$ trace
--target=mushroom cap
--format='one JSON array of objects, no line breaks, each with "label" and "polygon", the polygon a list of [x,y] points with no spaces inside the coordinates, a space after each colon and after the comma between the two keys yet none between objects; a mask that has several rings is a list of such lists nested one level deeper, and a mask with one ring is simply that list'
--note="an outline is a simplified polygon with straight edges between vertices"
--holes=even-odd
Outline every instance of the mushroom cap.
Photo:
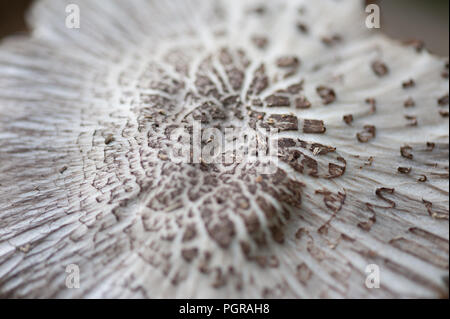
[{"label": "mushroom cap", "polygon": [[[0,47],[0,296],[19,297],[195,298],[448,297],[449,209],[449,183],[448,62],[425,51],[403,45],[365,27],[362,1],[301,0],[251,1],[226,0],[119,1],[77,1],[81,15],[81,29],[67,29],[61,16],[70,1],[46,0],[37,1],[29,14],[32,36],[7,38]],[[197,120],[204,130],[235,128],[237,137],[263,129],[277,129],[273,172],[260,174],[261,162],[235,160],[231,163],[205,163],[199,158],[183,164],[171,160],[168,153],[178,145],[169,137],[174,126],[190,130]],[[66,288],[66,266],[74,264],[80,268],[80,289]],[[380,268],[381,284],[379,289],[366,288],[367,266],[374,264]]]}]

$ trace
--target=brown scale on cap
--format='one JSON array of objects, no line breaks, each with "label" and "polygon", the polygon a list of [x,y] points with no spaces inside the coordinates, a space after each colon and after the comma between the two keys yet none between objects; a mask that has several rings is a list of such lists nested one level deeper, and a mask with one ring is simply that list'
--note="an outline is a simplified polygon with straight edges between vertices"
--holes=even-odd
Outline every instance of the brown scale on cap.
[{"label": "brown scale on cap", "polygon": [[389,204],[390,204],[389,208],[394,208],[396,207],[396,203],[392,200],[386,198],[384,194],[391,194],[391,195],[395,193],[395,189],[393,188],[389,188],[384,187],[376,189],[376,193],[377,197],[378,197]]},{"label": "brown scale on cap", "polygon": [[336,99],[336,95],[335,91],[331,88],[324,86],[318,86],[316,90],[318,94],[322,99],[322,100],[325,105],[333,103]]},{"label": "brown scale on cap", "polygon": [[193,261],[198,255],[198,250],[197,248],[193,248],[191,249],[186,249],[182,250],[182,257],[189,263]]},{"label": "brown scale on cap", "polygon": [[363,143],[367,143],[371,140],[376,137],[376,127],[372,125],[367,125],[363,127],[364,129],[364,131],[360,133],[357,133],[357,138],[359,142]]},{"label": "brown scale on cap", "polygon": [[304,119],[303,131],[304,133],[309,134],[313,133],[314,134],[322,134],[326,132],[326,128],[323,121],[319,120],[310,120],[306,119],[305,121]]},{"label": "brown scale on cap", "polygon": [[265,65],[263,64],[259,66],[259,68],[255,71],[254,76],[250,88],[248,91],[248,95],[260,95],[263,91],[267,89],[269,85],[269,79],[266,74],[265,69]]},{"label": "brown scale on cap", "polygon": [[[83,27],[76,31],[59,27],[65,3],[57,0],[37,0],[29,19],[35,33],[0,44],[0,207],[0,295],[10,298],[167,298],[318,298],[358,298],[370,296],[376,298],[432,298],[446,293],[439,280],[448,270],[448,197],[448,120],[436,114],[447,115],[448,83],[435,73],[448,72],[448,64],[424,50],[420,53],[376,35],[363,27],[366,16],[357,1],[301,0],[260,1],[218,0],[169,1],[136,0],[132,7],[119,0],[97,1],[81,0]],[[374,290],[362,289],[364,266],[375,262],[390,279]],[[237,151],[247,148],[246,137],[262,147],[269,142],[254,133],[272,129],[276,150],[268,155],[263,148],[255,151],[252,158]],[[80,266],[82,279],[80,289],[67,289],[64,284],[64,268],[69,262]],[[409,92],[418,102],[407,124],[418,118],[417,127],[406,126],[402,104]],[[214,152],[214,146],[231,128],[233,133],[225,138],[237,147]],[[437,100],[441,108],[429,109],[429,99]],[[195,141],[204,148],[202,153],[190,147]],[[426,84],[413,87],[411,77]],[[186,155],[185,161],[176,161],[173,155]],[[405,80],[405,92],[398,85]],[[178,137],[178,129],[188,134]],[[272,165],[270,173],[262,169]]]},{"label": "brown scale on cap", "polygon": [[438,105],[441,106],[445,106],[449,105],[449,94],[447,94],[438,99]]},{"label": "brown scale on cap", "polygon": [[277,60],[276,63],[278,67],[283,68],[295,68],[299,66],[300,65],[300,61],[297,57],[291,56],[285,56],[287,57],[282,57]]},{"label": "brown scale on cap", "polygon": [[112,134],[109,134],[105,139],[105,144],[107,145],[111,144],[114,140],[114,138]]},{"label": "brown scale on cap", "polygon": [[439,114],[444,118],[448,118],[449,116],[449,111],[447,110],[439,110]]},{"label": "brown scale on cap", "polygon": [[298,24],[297,22],[297,27],[299,31],[305,34],[306,34],[310,31],[309,30],[308,26],[304,23],[299,22]]},{"label": "brown scale on cap", "polygon": [[324,189],[322,190],[316,190],[315,193],[323,196],[323,200],[326,207],[331,210],[334,214],[338,213],[342,208],[345,202],[346,196],[346,194],[338,192],[337,194],[332,193],[328,190]]},{"label": "brown scale on cap", "polygon": [[336,34],[335,34],[331,36],[325,36],[321,38],[321,40],[326,46],[331,47],[332,47],[342,42],[342,38],[340,35]]},{"label": "brown scale on cap", "polygon": [[400,152],[402,157],[412,160],[413,159],[413,155],[411,154],[412,148],[411,146],[403,146],[402,148],[401,146]]},{"label": "brown scale on cap", "polygon": [[253,36],[252,39],[253,43],[260,49],[265,49],[267,47],[269,40],[268,41],[267,37],[261,36]]},{"label": "brown scale on cap", "polygon": [[300,97],[295,100],[295,105],[297,109],[309,109],[311,107],[311,103],[309,101],[306,97]]},{"label": "brown scale on cap", "polygon": [[265,99],[265,101],[269,107],[289,107],[290,105],[290,100],[288,97],[276,95],[271,95]]},{"label": "brown scale on cap", "polygon": [[436,146],[436,144],[432,142],[427,142],[426,144],[428,151],[433,151]]},{"label": "brown scale on cap", "polygon": [[344,122],[348,125],[351,125],[353,123],[354,119],[353,115],[349,114],[350,115],[345,115],[343,118]]},{"label": "brown scale on cap", "polygon": [[374,61],[371,66],[373,71],[377,76],[381,77],[385,76],[389,73],[389,69],[386,64],[381,61]]},{"label": "brown scale on cap", "polygon": [[416,116],[408,115],[406,115],[405,118],[408,122],[407,126],[409,126],[413,127],[418,126],[418,120]]},{"label": "brown scale on cap", "polygon": [[418,182],[419,182],[423,183],[428,181],[428,179],[426,175],[421,175],[419,179],[418,178]]},{"label": "brown scale on cap", "polygon": [[371,106],[371,113],[375,113],[376,111],[377,106],[377,102],[375,98],[368,98],[364,101],[367,102],[365,103]]},{"label": "brown scale on cap", "polygon": [[303,90],[304,83],[303,79],[302,81],[293,84],[288,87],[287,90],[281,90],[281,92],[286,93],[286,92],[290,94],[295,95],[299,93]]}]

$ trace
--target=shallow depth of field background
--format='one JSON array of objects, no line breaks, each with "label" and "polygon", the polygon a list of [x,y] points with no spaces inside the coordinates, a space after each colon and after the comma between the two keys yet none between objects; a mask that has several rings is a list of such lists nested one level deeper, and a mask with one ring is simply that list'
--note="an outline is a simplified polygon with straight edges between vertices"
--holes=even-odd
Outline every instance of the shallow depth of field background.
[{"label": "shallow depth of field background", "polygon": [[[449,56],[449,0],[368,0],[368,2],[375,2],[379,4],[381,8],[382,18],[382,31],[391,36],[398,39],[403,40],[417,39],[425,41],[427,48],[433,52],[442,56]],[[31,0],[0,0],[0,39],[8,35],[16,33],[26,32],[27,29],[23,18],[25,10],[31,2]],[[62,20],[66,13],[62,12]]]}]

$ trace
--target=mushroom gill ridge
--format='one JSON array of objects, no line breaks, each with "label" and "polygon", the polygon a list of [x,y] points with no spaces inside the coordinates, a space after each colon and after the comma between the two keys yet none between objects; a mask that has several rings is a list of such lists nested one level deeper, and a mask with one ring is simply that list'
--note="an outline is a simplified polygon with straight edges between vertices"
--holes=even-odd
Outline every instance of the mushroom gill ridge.
[{"label": "mushroom gill ridge", "polygon": [[[35,31],[31,39],[11,39],[0,46],[0,145],[4,151],[0,154],[0,295],[15,297],[274,297],[357,297],[442,296],[448,292],[442,279],[448,269],[448,197],[448,96],[448,64],[426,52],[402,46],[361,27],[361,5],[353,1],[272,1],[263,5],[257,1],[174,1],[169,4],[155,1],[109,1],[107,5],[88,1],[79,1],[84,23],[80,30],[66,30],[56,13],[64,11],[65,1],[39,1],[30,15]],[[188,152],[188,162],[174,162],[170,156],[180,143],[192,146],[194,125],[226,135],[227,129],[235,129],[231,139],[239,149],[241,135],[273,129],[277,153],[271,155],[275,170],[265,175],[261,161],[222,160],[211,163]],[[364,286],[367,264],[378,264],[386,277],[380,289],[369,290]],[[77,264],[81,272],[81,288],[73,291],[65,286],[66,265]],[[172,133],[181,127],[192,140],[174,142]],[[216,140],[206,134],[199,143],[206,148]]]}]

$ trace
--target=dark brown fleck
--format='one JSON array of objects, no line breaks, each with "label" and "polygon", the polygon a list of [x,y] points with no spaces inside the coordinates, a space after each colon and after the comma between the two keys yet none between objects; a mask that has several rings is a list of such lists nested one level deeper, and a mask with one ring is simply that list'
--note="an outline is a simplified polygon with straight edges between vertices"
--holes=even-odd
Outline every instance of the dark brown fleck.
[{"label": "dark brown fleck", "polygon": [[278,67],[283,68],[294,68],[299,66],[300,62],[300,60],[296,57],[290,56],[286,56],[288,57],[282,57],[278,59],[276,63]]},{"label": "dark brown fleck", "polygon": [[313,143],[310,148],[310,151],[313,152],[314,155],[325,155],[331,152],[332,153],[336,151],[336,148],[329,146],[324,145],[317,143]]},{"label": "dark brown fleck", "polygon": [[369,221],[365,222],[361,222],[357,224],[359,225],[356,225],[363,230],[367,232],[370,231],[373,225],[373,222]]},{"label": "dark brown fleck", "polygon": [[197,234],[196,228],[194,224],[191,224],[187,226],[182,238],[182,242],[187,242],[195,238]]},{"label": "dark brown fleck", "polygon": [[296,279],[297,277],[298,281],[305,285],[307,284],[311,277],[312,277],[313,273],[309,267],[304,263],[301,263],[303,264],[297,266]]},{"label": "dark brown fleck", "polygon": [[111,144],[114,140],[114,138],[112,134],[109,134],[105,139],[105,144],[107,145]]},{"label": "dark brown fleck", "polygon": [[198,250],[197,248],[193,248],[191,249],[185,249],[181,251],[182,255],[183,259],[184,259],[188,262],[190,262],[198,256]]},{"label": "dark brown fleck", "polygon": [[298,229],[295,235],[296,239],[300,239],[299,240],[303,238],[303,235],[309,235],[309,231],[308,230],[304,228],[299,228],[301,229]]},{"label": "dark brown fleck", "polygon": [[304,122],[303,132],[309,134],[322,134],[326,132],[326,128],[323,121],[321,120],[311,120],[305,119]]},{"label": "dark brown fleck", "polygon": [[278,140],[278,144],[280,148],[287,148],[296,146],[296,141],[290,138],[281,138]]},{"label": "dark brown fleck", "polygon": [[309,32],[309,29],[307,25],[303,23],[299,22],[298,24],[297,22],[297,27],[300,32],[305,33],[305,34]]},{"label": "dark brown fleck", "polygon": [[449,117],[449,111],[445,110],[440,110],[439,113],[442,117],[447,118]]},{"label": "dark brown fleck", "polygon": [[[331,179],[336,178],[341,176],[345,173],[346,169],[346,164],[345,159],[343,163],[345,165],[343,166],[337,165],[333,163],[329,163],[328,168],[328,170],[330,174],[330,175],[327,177]],[[339,161],[339,158],[338,159]]]},{"label": "dark brown fleck", "polygon": [[268,107],[289,107],[290,105],[290,101],[288,97],[279,96],[275,95],[269,95],[265,100],[267,104]]},{"label": "dark brown fleck", "polygon": [[326,46],[331,47],[336,45],[342,42],[342,37],[339,35],[336,34],[329,37],[328,36],[322,37],[322,41]]},{"label": "dark brown fleck", "polygon": [[260,6],[255,8],[254,7],[253,12],[259,15],[263,15],[265,14],[267,9],[266,8],[265,6]]},{"label": "dark brown fleck", "polygon": [[306,97],[300,97],[295,100],[295,104],[297,109],[307,109],[311,107],[311,104]]},{"label": "dark brown fleck", "polygon": [[449,105],[449,94],[447,94],[442,97],[438,99],[438,105],[443,106]]},{"label": "dark brown fleck", "polygon": [[261,36],[254,36],[252,37],[252,41],[258,48],[263,49],[265,49],[266,48],[268,44],[268,40],[267,37]]},{"label": "dark brown fleck", "polygon": [[409,121],[409,124],[408,122],[407,126],[412,127],[414,127],[418,125],[418,121],[416,116],[407,115],[406,114],[405,119]]},{"label": "dark brown fleck", "polygon": [[290,85],[287,90],[290,94],[296,94],[300,93],[303,89],[304,82],[302,80],[301,82],[294,84]]},{"label": "dark brown fleck", "polygon": [[418,182],[426,182],[428,180],[427,176],[423,175],[421,175],[421,176],[418,180]]},{"label": "dark brown fleck", "polygon": [[411,88],[415,86],[415,81],[412,79],[409,80],[402,83],[402,87],[405,89]]},{"label": "dark brown fleck", "polygon": [[277,226],[273,226],[269,228],[272,235],[272,239],[276,242],[280,244],[283,244],[285,239],[284,236],[284,234],[281,228]]},{"label": "dark brown fleck", "polygon": [[448,220],[448,213],[444,213],[434,212],[432,208],[433,207],[433,203],[424,199],[422,199],[422,201],[426,208],[430,216],[434,219],[444,219]]},{"label": "dark brown fleck", "polygon": [[425,47],[425,43],[422,41],[417,39],[413,39],[404,42],[405,45],[410,46],[416,49],[417,52],[421,52]]},{"label": "dark brown fleck", "polygon": [[252,105],[254,106],[261,107],[264,105],[262,101],[259,99],[253,99],[252,101]]},{"label": "dark brown fleck", "polygon": [[331,192],[326,189],[322,189],[324,190],[317,190],[316,189],[315,194],[320,194],[324,196],[323,200],[326,207],[330,209],[333,213],[337,213],[341,210],[343,205],[344,205],[346,198],[346,194],[344,193],[339,192],[336,194]]},{"label": "dark brown fleck", "polygon": [[436,145],[435,143],[431,142],[427,142],[427,147],[428,151],[433,151]]},{"label": "dark brown fleck", "polygon": [[412,148],[411,146],[404,146],[400,148],[400,152],[402,157],[412,160],[413,159],[413,155],[411,154]]},{"label": "dark brown fleck", "polygon": [[223,287],[227,284],[227,279],[225,275],[223,274],[221,269],[220,268],[216,268],[215,270],[216,274],[215,279],[212,285],[213,287],[213,288],[217,289]]},{"label": "dark brown fleck", "polygon": [[445,67],[444,65],[444,69],[441,74],[442,78],[447,79],[449,79],[449,62],[446,62]]},{"label": "dark brown fleck", "polygon": [[251,251],[251,247],[247,242],[241,241],[240,244],[241,249],[245,257],[249,258]]},{"label": "dark brown fleck", "polygon": [[372,166],[372,165],[374,161],[374,157],[372,156],[370,157],[369,157],[367,161],[364,165],[367,166]]},{"label": "dark brown fleck", "polygon": [[214,239],[220,247],[224,248],[228,248],[233,239],[236,235],[236,232],[234,224],[229,218],[223,218],[219,223],[209,227],[207,227],[208,232],[212,239]]},{"label": "dark brown fleck", "polygon": [[345,115],[343,118],[344,122],[348,125],[351,125],[352,124],[354,120],[353,115],[349,114],[351,115]]},{"label": "dark brown fleck", "polygon": [[266,89],[269,85],[269,79],[266,74],[265,70],[265,66],[263,63],[255,72],[253,81],[250,86],[248,93],[248,95],[252,95],[254,94],[258,95]]},{"label": "dark brown fleck", "polygon": [[335,91],[331,88],[323,86],[319,86],[316,90],[319,95],[322,99],[323,103],[326,105],[333,103],[336,99],[336,95]]},{"label": "dark brown fleck", "polygon": [[393,194],[394,194],[395,190],[394,188],[387,188],[384,187],[376,189],[376,193],[377,197],[378,197],[391,205],[389,208],[395,208],[396,206],[395,202],[384,197],[382,193]]},{"label": "dark brown fleck", "polygon": [[376,109],[377,103],[375,98],[368,98],[364,101],[371,106],[371,113],[375,113],[376,111]]}]

